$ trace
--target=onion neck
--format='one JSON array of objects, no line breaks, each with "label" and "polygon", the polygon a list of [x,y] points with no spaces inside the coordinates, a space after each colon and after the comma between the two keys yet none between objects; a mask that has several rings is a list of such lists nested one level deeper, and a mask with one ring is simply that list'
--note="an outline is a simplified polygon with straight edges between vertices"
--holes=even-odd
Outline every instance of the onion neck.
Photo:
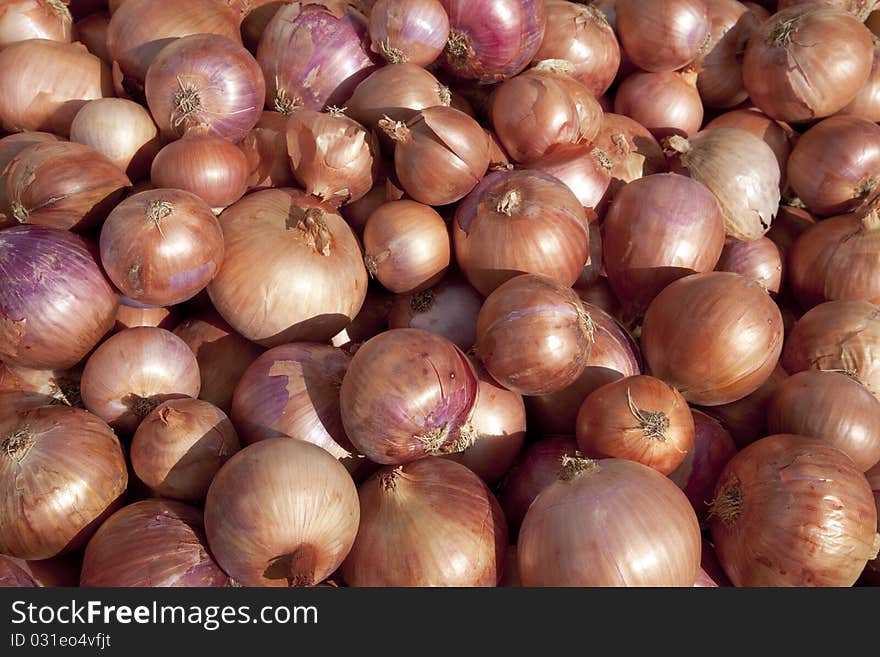
[{"label": "onion neck", "polygon": [[306,210],[295,206],[291,210],[287,222],[287,228],[300,231],[305,237],[310,247],[317,253],[328,257],[331,253],[331,241],[332,235],[324,217],[324,212],[321,208],[313,207]]},{"label": "onion neck", "polygon": [[183,123],[194,113],[201,109],[202,105],[199,92],[196,87],[185,85],[181,79],[178,80],[179,87],[174,96],[174,106],[178,116],[173,123],[174,127],[178,127]]},{"label": "onion neck", "polygon": [[591,21],[598,23],[601,26],[611,28],[611,27],[605,14],[597,7],[591,3],[592,4],[579,5],[578,7],[576,21],[580,27]]},{"label": "onion neck", "polygon": [[395,121],[386,115],[378,123],[379,128],[390,138],[395,142],[400,143],[405,143],[411,141],[412,137],[411,131],[403,121]]},{"label": "onion neck", "polygon": [[24,459],[36,443],[36,438],[31,432],[29,427],[25,426],[18,429],[4,439],[0,445],[0,453],[13,460],[19,464]]},{"label": "onion neck", "polygon": [[63,405],[78,408],[84,408],[82,400],[80,386],[78,382],[71,378],[63,377],[56,380],[54,384],[53,397],[53,404],[58,405]]},{"label": "onion neck", "polygon": [[613,169],[613,163],[605,152],[598,148],[594,148],[591,152],[591,154],[601,168],[610,174]]},{"label": "onion neck", "polygon": [[123,402],[129,410],[139,418],[143,419],[153,411],[160,402],[156,399],[146,398],[132,393],[123,398]]},{"label": "onion neck", "polygon": [[503,214],[509,217],[516,213],[520,210],[523,201],[521,192],[515,189],[508,189],[505,193],[496,200],[495,207],[495,211],[500,214]]},{"label": "onion neck", "polygon": [[67,21],[72,22],[72,16],[66,4],[61,0],[47,0],[47,4],[54,13],[63,21]]},{"label": "onion neck", "polygon": [[441,105],[447,107],[451,106],[452,101],[451,90],[446,86],[440,83],[437,88],[437,92],[439,100]]},{"label": "onion neck", "polygon": [[683,155],[688,153],[691,149],[691,144],[687,139],[678,135],[673,135],[663,140],[664,151],[667,151],[667,154],[672,155]]},{"label": "onion neck", "polygon": [[598,473],[601,469],[599,461],[585,458],[577,452],[574,456],[564,454],[561,459],[561,467],[557,477],[562,481],[573,481],[583,476]]},{"label": "onion neck", "polygon": [[473,58],[474,52],[471,46],[469,37],[465,33],[458,30],[451,30],[448,39],[445,49],[450,63],[454,68],[465,68],[469,60]]},{"label": "onion neck", "polygon": [[731,527],[736,524],[742,512],[742,505],[743,501],[742,492],[739,481],[734,477],[730,481],[726,482],[710,504],[709,517],[718,517],[726,526]]},{"label": "onion neck", "polygon": [[382,490],[384,492],[396,491],[398,480],[403,474],[403,466],[399,466],[386,472],[379,474],[379,483]]},{"label": "onion neck", "polygon": [[284,88],[278,87],[273,100],[273,109],[280,114],[287,116],[291,115],[296,109],[304,105],[299,97],[292,97],[288,96],[287,92]]},{"label": "onion neck", "polygon": [[638,421],[640,428],[648,440],[656,440],[660,442],[667,442],[666,433],[669,428],[669,420],[665,413],[661,411],[647,411],[638,407],[635,403],[631,394],[631,389],[627,386],[627,401],[629,409],[634,418]]},{"label": "onion neck", "polygon": [[435,298],[435,294],[431,289],[427,289],[414,294],[410,300],[410,306],[413,311],[417,313],[421,313],[430,310],[433,305]]},{"label": "onion neck", "polygon": [[800,17],[794,17],[778,24],[771,32],[768,38],[768,45],[781,48],[787,48],[798,28]]},{"label": "onion neck", "polygon": [[315,574],[317,565],[318,553],[314,546],[307,544],[302,544],[290,553],[283,555],[272,560],[264,573],[264,577],[273,580],[285,579],[290,587],[306,587],[316,585]]},{"label": "onion neck", "polygon": [[385,38],[379,42],[379,50],[381,55],[391,64],[397,64],[409,62],[409,59],[404,52],[397,48],[391,46],[389,39]]}]

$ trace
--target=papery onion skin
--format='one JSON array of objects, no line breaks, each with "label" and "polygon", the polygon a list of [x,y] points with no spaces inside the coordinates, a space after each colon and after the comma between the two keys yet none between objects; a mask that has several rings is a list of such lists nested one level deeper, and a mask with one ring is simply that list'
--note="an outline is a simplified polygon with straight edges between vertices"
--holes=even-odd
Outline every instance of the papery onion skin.
[{"label": "papery onion skin", "polygon": [[877,534],[877,516],[871,489],[864,475],[843,452],[817,439],[787,434],[777,434],[760,440],[737,454],[726,466],[717,484],[710,525],[719,560],[734,586],[852,586],[868,561],[876,555],[880,540]]},{"label": "papery onion skin", "polygon": [[492,377],[506,388],[524,395],[541,395],[560,391],[572,384],[583,372],[594,341],[594,329],[591,317],[573,291],[548,276],[525,274],[509,280],[488,296],[478,316],[476,353]]},{"label": "papery onion skin", "polygon": [[299,340],[325,341],[336,334],[352,320],[362,305],[366,294],[367,274],[357,240],[350,227],[330,207],[299,191],[271,189],[250,194],[226,210],[220,217],[226,248],[223,267],[208,288],[212,302],[223,318],[244,337],[267,347]]},{"label": "papery onion skin", "polygon": [[179,316],[175,308],[159,306],[143,306],[126,297],[121,297],[115,320],[114,333],[126,329],[141,326],[156,327],[166,329],[170,331],[174,329],[179,322]]},{"label": "papery onion skin", "polygon": [[360,514],[357,490],[346,469],[323,449],[304,441],[276,438],[250,445],[233,456],[221,469],[212,483],[205,506],[205,524],[209,545],[217,561],[228,575],[243,586],[311,586],[324,580],[336,570],[350,550],[357,532]]},{"label": "papery onion skin", "polygon": [[696,87],[696,75],[692,72],[635,72],[628,76],[618,88],[614,102],[614,112],[631,118],[646,127],[657,140],[674,135],[688,137],[700,130],[704,114],[703,105]]},{"label": "papery onion skin", "polygon": [[82,105],[89,100],[114,96],[109,67],[79,43],[70,44],[42,39],[31,39],[16,43],[0,51],[0,126],[9,132],[34,131],[46,131],[65,137],[69,134],[70,124]]},{"label": "papery onion skin", "polygon": [[[711,272],[684,277],[669,285],[656,297],[647,310],[642,328],[641,345],[650,372],[679,390],[690,403],[712,406],[736,401],[753,392],[769,378],[779,358],[783,344],[782,318],[779,309],[760,285],[737,274],[725,272]],[[701,318],[699,322],[689,321],[693,317]]]},{"label": "papery onion skin", "polygon": [[[878,516],[878,532],[880,532],[880,465],[873,468],[866,473],[866,477],[872,489],[876,508]],[[870,585],[876,586],[880,585],[880,556],[868,562],[865,569],[862,574],[861,581]]]},{"label": "papery onion skin", "polygon": [[735,0],[707,0],[710,30],[708,40],[701,49],[699,78],[697,82],[700,98],[707,107],[727,108],[735,106],[747,100],[749,95],[745,89],[742,78],[742,58],[751,35],[757,30],[764,19],[742,3]]},{"label": "papery onion skin", "polygon": [[[82,238],[67,231],[36,226],[22,226],[0,231],[0,356],[7,363],[35,369],[65,369],[73,366],[85,357],[113,326],[118,303],[118,296],[101,269],[94,246]],[[57,265],[46,268],[46,258],[51,258]]]},{"label": "papery onion skin", "polygon": [[353,445],[370,460],[382,464],[402,464],[425,456],[462,450],[461,433],[471,414],[477,397],[478,383],[475,369],[461,350],[444,338],[420,329],[393,329],[385,332],[367,341],[356,352],[342,382],[340,397],[343,427]]},{"label": "papery onion skin", "polygon": [[81,393],[85,407],[121,433],[132,434],[142,419],[160,403],[169,399],[198,396],[200,384],[198,365],[195,357],[184,342],[170,332],[163,329],[150,327],[138,327],[125,330],[110,337],[93,352],[86,363],[81,384]]},{"label": "papery onion skin", "polygon": [[[474,474],[462,465],[434,457],[428,457],[397,468],[383,468],[360,486],[361,521],[357,539],[342,567],[343,578],[350,586],[463,586],[470,587],[497,586],[503,572],[508,538],[507,525],[499,504],[487,486]],[[397,558],[402,552],[409,555],[404,566]]]},{"label": "papery onion skin", "polygon": [[853,15],[835,8],[806,4],[779,11],[761,25],[749,41],[743,63],[743,80],[752,102],[765,113],[775,119],[790,122],[805,122],[831,115],[842,109],[854,99],[869,78],[872,67],[873,45],[870,31]]},{"label": "papery onion skin", "polygon": [[99,12],[84,17],[74,23],[74,29],[77,36],[77,40],[84,44],[90,52],[109,65],[111,64],[112,60],[107,49],[107,39],[110,17],[106,12]]},{"label": "papery onion skin", "polygon": [[276,112],[264,111],[254,128],[246,134],[239,146],[247,159],[250,173],[247,182],[248,190],[276,187],[280,188],[296,186],[296,180],[291,169],[287,148],[287,116]]},{"label": "papery onion skin", "polygon": [[72,39],[72,17],[65,3],[54,0],[8,0],[0,10],[0,50],[16,42],[31,39],[44,39],[69,43]]},{"label": "papery onion skin", "polygon": [[663,173],[667,170],[666,160],[660,145],[649,131],[643,126],[629,117],[607,111],[603,116],[603,122],[594,145],[604,153],[612,165],[611,195],[613,196],[626,184],[636,179],[657,173]]},{"label": "papery onion skin", "polygon": [[202,514],[199,509],[180,502],[162,499],[151,499],[134,503],[121,509],[108,518],[92,538],[86,548],[80,582],[81,587],[183,587],[192,588],[229,586],[229,578],[220,568],[210,554],[204,532]]},{"label": "papery onion skin", "polygon": [[783,276],[783,265],[782,254],[774,242],[765,236],[756,240],[744,241],[729,239],[725,243],[724,248],[715,269],[739,274],[757,282],[773,295],[778,294],[782,286]]},{"label": "papery onion skin", "polygon": [[95,530],[106,515],[112,512],[126,490],[128,479],[124,456],[119,441],[108,426],[98,418],[84,411],[60,406],[45,406],[29,410],[24,408],[18,417],[3,418],[0,427],[0,481],[3,487],[0,521],[4,529],[0,538],[0,553],[24,559],[46,559],[80,547]]},{"label": "papery onion skin", "polygon": [[652,72],[671,71],[682,68],[694,60],[709,35],[709,16],[707,3],[703,0],[622,0],[617,0],[615,4],[617,33],[623,49],[635,65],[646,71]]},{"label": "papery onion skin", "polygon": [[766,236],[772,240],[779,248],[788,272],[788,264],[787,257],[793,245],[800,235],[817,223],[816,219],[804,209],[781,204],[772,225]]},{"label": "papery onion skin", "polygon": [[[82,407],[79,386],[81,374],[81,368],[76,368],[65,370],[38,370],[16,366],[0,361],[0,394],[20,392],[45,397],[46,403],[76,407]],[[16,403],[11,403],[10,407],[15,407]]]},{"label": "papery onion skin", "polygon": [[838,115],[856,116],[874,122],[880,121],[880,40],[874,35],[874,49],[872,70],[869,78],[858,94],[848,105],[838,112]]},{"label": "papery onion skin", "polygon": [[563,182],[575,195],[583,207],[588,210],[587,219],[592,222],[605,214],[607,206],[609,188],[612,181],[612,166],[605,153],[599,149],[588,146],[573,146],[558,149],[546,156],[529,164],[529,170],[541,171]]},{"label": "papery onion skin", "polygon": [[440,55],[446,45],[449,34],[449,19],[441,3],[437,0],[378,0],[369,12],[369,30],[372,51],[383,56],[390,63],[408,62],[420,66],[428,66]]},{"label": "papery onion skin", "polygon": [[686,497],[670,480],[651,468],[635,462],[618,459],[595,461],[576,457],[565,459],[557,480],[544,489],[530,506],[520,529],[518,554],[520,575],[525,586],[661,586],[692,587],[700,567],[700,533],[698,521]]},{"label": "papery onion skin", "polygon": [[0,139],[0,228],[4,228],[18,223],[10,211],[9,202],[7,194],[7,175],[6,171],[9,163],[15,159],[19,153],[34,143],[50,142],[59,141],[58,137],[49,133],[41,132],[24,132],[20,133],[14,133]]}]

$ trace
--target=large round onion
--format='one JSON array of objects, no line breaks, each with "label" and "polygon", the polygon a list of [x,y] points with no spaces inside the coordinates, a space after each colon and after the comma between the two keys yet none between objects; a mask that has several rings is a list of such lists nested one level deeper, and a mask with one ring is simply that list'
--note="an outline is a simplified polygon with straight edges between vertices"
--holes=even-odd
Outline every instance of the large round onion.
[{"label": "large round onion", "polygon": [[579,457],[565,457],[557,479],[540,493],[527,511],[520,530],[518,555],[520,575],[525,586],[692,586],[700,569],[700,526],[687,498],[667,477],[642,464],[620,459],[589,460]]},{"label": "large round onion", "polygon": [[356,238],[351,229],[332,208],[299,191],[271,189],[251,194],[224,211],[219,218],[226,246],[223,266],[208,288],[212,302],[221,315],[245,338],[269,347],[297,340],[327,340],[340,331],[354,318],[364,301],[367,284],[367,274]]},{"label": "large round onion", "polygon": [[476,402],[478,386],[476,371],[462,351],[443,337],[418,329],[395,329],[383,333],[369,340],[357,350],[342,381],[340,400],[343,426],[347,435],[356,448],[375,463],[400,464],[429,455],[461,450],[463,443],[460,438]]},{"label": "large round onion", "polygon": [[605,111],[601,128],[595,140],[596,147],[603,152],[611,163],[611,191],[614,196],[627,183],[639,178],[666,171],[667,167],[665,156],[659,144],[650,132],[643,126],[629,117]]},{"label": "large round onion", "polygon": [[737,454],[726,466],[719,480],[711,510],[712,537],[721,564],[735,586],[850,586],[856,581],[868,560],[876,556],[880,541],[877,531],[877,515],[870,486],[864,475],[843,452],[820,440],[789,434],[777,434],[760,440]]},{"label": "large round onion", "polygon": [[85,411],[59,406],[44,406],[30,410],[25,409],[16,417],[0,417],[0,526],[0,553],[25,559],[45,559],[80,547],[118,503],[126,489],[128,479],[124,455],[118,439],[104,422]]},{"label": "large round onion", "polygon": [[0,9],[0,50],[16,42],[31,39],[45,39],[62,42],[70,42],[72,38],[72,17],[66,3],[61,0],[7,0]]},{"label": "large round onion", "polygon": [[119,510],[104,522],[89,542],[85,552],[80,582],[81,587],[224,587],[229,585],[229,578],[220,568],[210,554],[204,533],[202,513],[199,509],[180,502],[161,499],[151,499],[134,503]]},{"label": "large round onion", "polygon": [[752,107],[744,109],[735,109],[720,115],[705,125],[705,129],[720,127],[740,128],[749,132],[760,138],[773,150],[780,168],[780,188],[784,187],[787,174],[787,165],[795,140],[796,134],[788,124],[774,120],[756,108]]},{"label": "large round onion", "polygon": [[726,240],[723,250],[716,266],[716,270],[736,273],[757,282],[772,294],[777,294],[782,286],[783,274],[783,264],[782,255],[779,249],[773,241],[765,236],[756,240],[746,241],[731,239]]},{"label": "large round onion", "polygon": [[709,12],[709,34],[706,43],[701,47],[700,68],[697,84],[700,97],[706,106],[723,108],[736,106],[748,99],[748,93],[745,88],[742,77],[742,61],[748,41],[764,19],[756,12],[738,0],[706,0]]},{"label": "large round onion", "polygon": [[704,111],[697,87],[697,75],[692,69],[680,72],[649,72],[637,71],[628,76],[619,86],[614,101],[614,111],[618,114],[625,115],[647,128],[655,138],[660,139],[674,135],[688,137],[699,131],[703,121]]},{"label": "large round onion", "polygon": [[880,121],[880,39],[873,34],[874,49],[872,70],[868,81],[862,88],[856,97],[842,110],[837,114],[855,116],[872,121]]},{"label": "large round onion", "polygon": [[769,378],[779,358],[783,343],[782,318],[779,309],[760,285],[737,274],[722,272],[711,272],[684,277],[669,285],[652,302],[645,316],[641,337],[642,352],[652,374],[673,386],[691,403],[713,406],[738,400],[753,392]]},{"label": "large round onion", "polygon": [[[118,303],[118,296],[100,268],[95,247],[82,238],[67,231],[34,226],[22,226],[0,231],[0,358],[10,364],[39,369],[67,369],[82,360],[113,327]],[[45,267],[47,257],[55,263],[52,267]]]},{"label": "large round onion", "polygon": [[429,66],[440,55],[446,44],[449,34],[449,20],[443,7],[439,0],[379,0],[374,3],[369,15],[369,31],[371,39],[371,51],[382,55],[389,63],[409,62],[419,66]]},{"label": "large round onion", "polygon": [[81,382],[81,394],[86,408],[122,433],[132,434],[143,418],[159,404],[173,398],[198,396],[200,384],[198,365],[194,355],[183,341],[167,330],[151,327],[136,327],[119,332],[102,343],[92,354],[86,363]]},{"label": "large round onion", "polygon": [[616,0],[615,4],[617,32],[624,50],[634,64],[645,71],[672,71],[684,67],[695,59],[709,36],[709,15],[706,0]]},{"label": "large round onion", "polygon": [[205,526],[210,548],[220,566],[230,577],[243,586],[311,586],[325,579],[338,568],[354,543],[360,517],[357,490],[352,479],[344,467],[326,451],[304,441],[277,438],[258,442],[238,452],[223,466],[211,485],[205,507]]}]

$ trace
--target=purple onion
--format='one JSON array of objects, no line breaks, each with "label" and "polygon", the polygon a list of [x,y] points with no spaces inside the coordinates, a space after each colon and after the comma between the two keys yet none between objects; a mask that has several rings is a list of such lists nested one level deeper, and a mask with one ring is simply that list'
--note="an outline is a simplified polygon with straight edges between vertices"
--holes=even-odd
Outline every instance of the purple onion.
[{"label": "purple onion", "polygon": [[443,7],[439,0],[378,0],[372,8],[369,19],[369,31],[372,51],[382,55],[390,63],[410,63],[421,66],[428,66],[442,53],[449,36],[449,20]]},{"label": "purple onion", "polygon": [[342,106],[354,89],[376,66],[370,54],[366,18],[346,3],[333,3],[332,8],[319,4],[291,3],[282,7],[268,24],[259,43],[257,58],[265,77],[267,88],[267,107],[283,114],[289,114],[297,107],[320,111],[329,106]]},{"label": "purple onion", "polygon": [[537,52],[543,39],[546,26],[546,18],[544,0],[441,0],[450,20],[450,35],[442,60],[445,67],[460,77],[479,80],[486,83],[496,82],[513,76],[522,71],[529,63]]},{"label": "purple onion", "polygon": [[81,587],[224,587],[229,585],[229,578],[219,567],[209,552],[205,535],[202,513],[199,509],[179,502],[162,499],[148,499],[122,508],[105,521],[91,539],[86,547],[80,582]]},{"label": "purple onion", "polygon": [[33,225],[24,225],[0,231],[0,359],[10,364],[35,369],[68,369],[83,359],[114,326],[119,298],[99,266],[96,248],[86,240],[68,231]]}]

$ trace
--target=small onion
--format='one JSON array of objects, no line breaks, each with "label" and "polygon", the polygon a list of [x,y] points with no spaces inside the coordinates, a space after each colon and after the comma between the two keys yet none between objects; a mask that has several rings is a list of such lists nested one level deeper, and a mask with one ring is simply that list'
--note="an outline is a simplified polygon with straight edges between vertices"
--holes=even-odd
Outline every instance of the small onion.
[{"label": "small onion", "polygon": [[[360,486],[360,525],[354,546],[342,566],[342,576],[349,585],[361,587],[374,586],[497,586],[503,572],[508,535],[505,519],[498,502],[484,483],[467,468],[443,459],[429,457],[398,467],[383,468]],[[400,557],[406,553],[406,566],[401,568]]]},{"label": "small onion", "polygon": [[360,515],[356,488],[346,469],[323,449],[302,441],[277,437],[250,445],[233,456],[221,469],[211,485],[205,507],[205,526],[209,545],[218,563],[229,576],[243,586],[311,586],[324,580],[339,567],[354,543]]},{"label": "small onion", "polygon": [[249,190],[276,187],[296,187],[296,180],[291,169],[287,145],[287,116],[276,112],[264,111],[255,127],[247,133],[239,146],[247,158],[250,173],[246,183]]},{"label": "small onion", "polygon": [[703,121],[704,110],[697,88],[697,75],[692,69],[680,72],[635,72],[628,76],[619,86],[614,101],[614,112],[629,117],[647,128],[657,140],[674,135],[688,137],[699,131]]},{"label": "small onion", "polygon": [[79,548],[118,504],[127,487],[127,470],[121,445],[109,427],[98,418],[84,411],[60,406],[45,406],[29,410],[24,408],[18,417],[0,419],[0,484],[2,491],[0,506],[0,553],[24,559],[45,559]]},{"label": "small onion", "polygon": [[204,532],[201,510],[183,503],[164,499],[151,499],[134,503],[119,510],[105,521],[86,546],[80,582],[81,587],[224,587],[229,585],[229,578],[220,568],[210,554]]},{"label": "small onion", "polygon": [[69,43],[72,39],[72,17],[66,3],[61,0],[7,0],[0,9],[0,50],[16,42],[31,39],[44,39]]},{"label": "small onion", "polygon": [[170,399],[198,396],[200,383],[198,365],[194,356],[185,343],[169,331],[151,327],[138,327],[125,330],[110,337],[93,352],[86,363],[81,382],[81,395],[87,409],[110,424],[116,430],[126,434],[133,433],[143,418],[159,404]]},{"label": "small onion", "polygon": [[371,51],[382,55],[390,64],[407,62],[420,66],[428,66],[442,53],[449,36],[449,19],[441,3],[437,0],[378,0],[369,12],[369,33],[371,40]]},{"label": "small onion", "polygon": [[696,58],[710,34],[709,12],[706,0],[615,0],[617,34],[627,55],[636,66],[646,71],[657,72],[669,72],[684,67]]},{"label": "small onion", "polygon": [[707,107],[727,108],[735,106],[747,100],[748,96],[742,77],[742,61],[745,50],[751,36],[759,27],[764,19],[741,2],[734,0],[706,0],[709,13],[709,34],[706,43],[701,46],[700,69],[697,84],[700,97]]},{"label": "small onion", "polygon": [[122,297],[116,315],[116,320],[113,331],[118,332],[127,328],[142,327],[157,327],[172,331],[180,320],[175,308],[156,306],[149,306],[137,303],[127,297]]},{"label": "small onion", "polygon": [[592,221],[605,214],[607,203],[607,195],[612,179],[612,165],[606,154],[602,150],[588,146],[574,146],[557,149],[552,153],[530,163],[529,169],[543,172],[563,182],[575,195],[583,207],[588,210],[587,215],[588,220]]},{"label": "small onion", "polygon": [[783,267],[782,254],[774,242],[765,236],[756,240],[744,241],[730,239],[726,241],[722,252],[715,269],[719,271],[733,272],[757,282],[771,294],[778,294],[781,288],[783,277]]},{"label": "small onion", "polygon": [[869,78],[858,94],[848,105],[838,112],[838,115],[848,115],[863,118],[873,122],[880,121],[880,39],[874,36],[874,49],[872,70]]},{"label": "small onion", "polygon": [[642,177],[667,171],[666,161],[661,147],[651,133],[645,127],[628,117],[610,112],[604,114],[601,129],[595,140],[595,146],[603,152],[611,163],[611,192],[614,196],[625,184]]},{"label": "small onion", "polygon": [[77,21],[73,26],[78,40],[86,46],[89,52],[98,57],[109,65],[113,63],[107,48],[107,38],[109,30],[110,15],[105,12],[90,14]]}]

